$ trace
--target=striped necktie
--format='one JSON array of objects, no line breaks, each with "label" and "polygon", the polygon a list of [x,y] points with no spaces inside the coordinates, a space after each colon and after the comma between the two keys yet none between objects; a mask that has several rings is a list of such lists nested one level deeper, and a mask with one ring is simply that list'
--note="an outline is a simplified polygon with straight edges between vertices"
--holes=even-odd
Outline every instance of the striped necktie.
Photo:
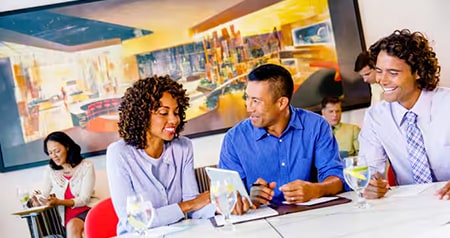
[{"label": "striped necktie", "polygon": [[413,112],[409,111],[405,114],[404,119],[407,123],[406,135],[407,139],[407,149],[412,170],[413,177],[416,184],[427,183],[432,182],[432,177],[427,154],[425,148],[423,137],[421,132],[417,125],[417,115]]}]

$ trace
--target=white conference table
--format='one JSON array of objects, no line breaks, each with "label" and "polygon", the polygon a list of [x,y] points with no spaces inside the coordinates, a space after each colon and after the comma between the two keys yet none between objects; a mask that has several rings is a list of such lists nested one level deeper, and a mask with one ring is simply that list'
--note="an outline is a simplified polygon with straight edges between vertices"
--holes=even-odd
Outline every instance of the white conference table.
[{"label": "white conference table", "polygon": [[[232,232],[222,232],[219,228],[214,228],[209,220],[188,220],[169,226],[173,228],[180,228],[180,231],[169,233],[159,237],[255,237],[259,238],[268,237],[318,237],[322,238],[381,237],[450,237],[450,201],[438,199],[433,193],[446,183],[436,183],[425,185],[413,185],[394,187],[383,199],[369,200],[370,208],[366,209],[355,208],[353,203],[349,203],[299,212],[242,223],[235,224],[236,230]],[[352,199],[356,199],[356,195],[353,191],[338,195]],[[136,237],[128,235],[123,237]]]}]

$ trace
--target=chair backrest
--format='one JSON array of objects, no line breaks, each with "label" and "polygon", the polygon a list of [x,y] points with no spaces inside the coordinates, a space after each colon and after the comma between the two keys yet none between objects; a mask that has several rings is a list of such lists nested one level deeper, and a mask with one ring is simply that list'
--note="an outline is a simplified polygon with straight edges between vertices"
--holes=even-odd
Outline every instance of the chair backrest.
[{"label": "chair backrest", "polygon": [[205,191],[208,191],[210,186],[210,181],[205,169],[207,167],[217,167],[217,165],[210,165],[208,166],[207,166],[195,168],[195,174],[197,181],[199,192],[201,193]]},{"label": "chair backrest", "polygon": [[116,236],[116,231],[118,222],[118,218],[115,212],[112,202],[111,198],[106,198],[98,203],[98,204],[91,209],[87,215],[85,222],[85,236],[88,238],[107,238]]},{"label": "chair backrest", "polygon": [[395,173],[395,172],[390,164],[388,164],[387,167],[387,176],[388,182],[390,186],[397,186],[396,178]]}]

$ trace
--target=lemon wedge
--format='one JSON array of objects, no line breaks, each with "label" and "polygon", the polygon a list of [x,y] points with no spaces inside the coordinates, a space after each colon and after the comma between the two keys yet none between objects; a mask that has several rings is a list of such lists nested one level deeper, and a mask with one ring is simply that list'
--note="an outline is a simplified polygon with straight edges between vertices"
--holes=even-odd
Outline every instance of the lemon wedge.
[{"label": "lemon wedge", "polygon": [[21,201],[19,202],[23,203],[27,202],[30,198],[28,197],[30,196],[25,196],[19,200]]},{"label": "lemon wedge", "polygon": [[230,193],[231,191],[232,193],[235,189],[233,185],[234,184],[227,184],[226,187],[226,191]]},{"label": "lemon wedge", "polygon": [[129,215],[128,220],[131,226],[138,230],[143,230],[147,228],[146,224],[142,223],[144,222],[139,221],[133,217]]},{"label": "lemon wedge", "polygon": [[348,174],[359,179],[363,180],[367,180],[367,177],[360,173],[361,172],[368,170],[368,166],[361,166],[363,167],[349,168],[344,169],[344,173]]}]

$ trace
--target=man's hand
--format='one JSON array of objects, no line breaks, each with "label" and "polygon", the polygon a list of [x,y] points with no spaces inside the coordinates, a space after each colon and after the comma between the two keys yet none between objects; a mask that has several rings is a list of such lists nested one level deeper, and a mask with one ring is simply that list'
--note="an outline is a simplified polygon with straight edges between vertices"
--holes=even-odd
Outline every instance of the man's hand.
[{"label": "man's hand", "polygon": [[258,178],[255,182],[251,188],[250,193],[250,197],[254,206],[257,208],[262,204],[269,205],[271,200],[274,195],[274,191],[273,191],[276,186],[276,182],[272,182],[269,184],[263,179],[262,178]]},{"label": "man's hand", "polygon": [[382,197],[387,193],[389,189],[389,185],[387,181],[388,180],[383,179],[382,175],[378,172],[373,175],[372,176],[370,180],[368,185],[364,191],[364,197],[368,199],[377,199]]},{"label": "man's hand", "polygon": [[446,183],[446,185],[437,191],[436,192],[435,194],[440,198],[438,199],[450,200],[450,181]]},{"label": "man's hand", "polygon": [[286,184],[280,187],[280,191],[282,191],[284,195],[285,200],[289,203],[293,204],[296,203],[305,202],[318,197],[320,196],[319,188],[318,185],[313,183],[301,180],[296,180],[294,181]]},{"label": "man's hand", "polygon": [[246,198],[241,196],[239,192],[237,192],[237,200],[232,212],[232,214],[241,215],[245,214],[249,209],[253,209],[257,208],[254,206],[256,205],[250,206],[249,202]]}]

